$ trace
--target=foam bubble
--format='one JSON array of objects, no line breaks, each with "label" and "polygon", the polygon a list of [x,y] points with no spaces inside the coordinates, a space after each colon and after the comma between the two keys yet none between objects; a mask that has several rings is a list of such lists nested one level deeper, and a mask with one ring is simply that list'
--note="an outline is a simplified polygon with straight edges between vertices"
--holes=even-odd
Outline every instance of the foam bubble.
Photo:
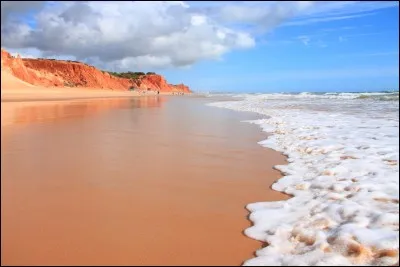
[{"label": "foam bubble", "polygon": [[268,246],[257,251],[255,258],[246,261],[244,265],[390,265],[397,264],[399,257],[399,104],[395,102],[359,99],[357,94],[329,94],[314,96],[310,94],[289,95],[285,94],[253,95],[240,95],[244,100],[212,103],[209,106],[256,112],[269,117],[251,122],[259,125],[264,131],[272,133],[267,140],[258,143],[288,155],[288,165],[274,166],[285,175],[273,184],[272,189],[294,195],[291,199],[285,201],[252,203],[247,206],[253,226],[244,231],[247,236],[268,243]]}]

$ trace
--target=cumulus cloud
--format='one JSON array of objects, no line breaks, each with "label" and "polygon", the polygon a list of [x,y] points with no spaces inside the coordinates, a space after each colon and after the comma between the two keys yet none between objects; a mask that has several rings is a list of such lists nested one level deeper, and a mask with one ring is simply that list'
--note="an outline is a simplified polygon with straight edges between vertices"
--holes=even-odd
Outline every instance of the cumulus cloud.
[{"label": "cumulus cloud", "polygon": [[57,55],[74,55],[76,59],[88,61],[110,66],[119,69],[133,69],[140,65],[144,67],[186,66],[205,59],[218,59],[224,54],[234,49],[243,49],[252,47],[256,44],[252,36],[246,33],[225,27],[215,22],[204,14],[197,14],[190,11],[187,4],[177,1],[142,2],[138,1],[130,2],[88,2],[60,3],[56,6],[47,6],[36,15],[36,27],[31,27],[26,24],[7,21],[5,27],[2,27],[2,46],[16,48],[24,48],[33,47],[42,51],[46,56]]},{"label": "cumulus cloud", "polygon": [[[349,1],[345,2],[333,1],[312,1],[268,2],[258,1],[220,2],[216,1],[194,2],[168,1],[118,1],[102,2],[84,1],[80,2],[36,1],[25,2],[1,1],[2,24],[1,29],[1,43],[5,48],[22,49],[37,49],[43,56],[57,58],[74,58],[109,70],[130,70],[141,68],[186,67],[203,60],[218,60],[231,51],[238,49],[247,49],[255,46],[256,33],[262,33],[278,26],[292,26],[346,19],[368,15],[372,11],[399,5],[393,1],[380,2],[368,1]],[[307,45],[311,40],[302,38],[303,44]],[[254,27],[260,30],[254,32]]]}]

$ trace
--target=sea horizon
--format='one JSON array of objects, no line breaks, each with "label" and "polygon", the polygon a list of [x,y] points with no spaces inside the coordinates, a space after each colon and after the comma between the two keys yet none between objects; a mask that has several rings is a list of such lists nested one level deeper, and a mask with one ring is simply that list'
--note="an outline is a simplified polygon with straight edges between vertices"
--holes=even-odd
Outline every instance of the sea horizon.
[{"label": "sea horizon", "polygon": [[192,91],[195,93],[202,93],[223,94],[299,94],[303,93],[318,94],[329,94],[350,93],[394,93],[399,92],[399,89],[388,90],[386,89],[382,89],[380,90],[348,90],[326,91],[312,91],[308,90],[300,91],[287,91],[283,90],[283,91],[257,91],[252,92],[242,91],[220,91],[216,90],[204,91]]}]

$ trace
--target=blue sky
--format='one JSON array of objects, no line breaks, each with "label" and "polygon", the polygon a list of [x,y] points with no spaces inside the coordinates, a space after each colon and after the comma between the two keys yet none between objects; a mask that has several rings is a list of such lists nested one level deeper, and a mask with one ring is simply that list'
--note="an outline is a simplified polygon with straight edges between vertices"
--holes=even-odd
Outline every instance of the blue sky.
[{"label": "blue sky", "polygon": [[47,2],[43,1],[23,2],[2,1],[2,47],[13,53],[19,53],[23,56],[78,60],[86,62],[104,70],[121,71],[154,71],[163,75],[172,83],[185,83],[196,91],[241,92],[362,91],[399,90],[399,5],[392,1],[380,2],[375,1],[321,2],[304,1],[278,2],[247,1],[159,2]]},{"label": "blue sky", "polygon": [[341,91],[371,91],[391,89],[399,90],[399,11],[397,7],[382,9],[367,16],[295,26],[281,26],[268,33],[258,36],[258,42],[254,48],[241,51],[234,51],[223,56],[223,61],[209,61],[198,63],[188,70],[177,70],[161,71],[173,82],[182,82],[191,84],[194,89],[209,91],[256,92]]}]

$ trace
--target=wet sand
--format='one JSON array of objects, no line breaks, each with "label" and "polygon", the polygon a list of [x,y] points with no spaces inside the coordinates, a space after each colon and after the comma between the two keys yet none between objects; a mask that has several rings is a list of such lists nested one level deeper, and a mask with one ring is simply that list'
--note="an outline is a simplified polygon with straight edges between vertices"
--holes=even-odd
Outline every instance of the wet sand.
[{"label": "wet sand", "polygon": [[[119,98],[131,98],[137,96],[156,96],[158,92],[154,91],[117,91],[81,88],[68,89],[66,88],[57,88],[53,89],[45,88],[35,88],[35,90],[29,89],[30,90],[21,89],[7,90],[1,89],[1,102],[39,101],[53,101],[66,100],[89,99]],[[159,96],[160,95],[172,95],[172,92],[160,92]]]},{"label": "wet sand", "polygon": [[262,244],[243,235],[243,230],[251,225],[245,205],[252,202],[285,199],[283,195],[270,189],[270,185],[281,176],[271,166],[284,163],[284,157],[256,144],[266,136],[257,126],[239,121],[258,118],[257,115],[204,106],[210,98],[153,96],[134,98],[48,102],[2,102],[1,169],[1,265],[239,265],[253,254]]}]

